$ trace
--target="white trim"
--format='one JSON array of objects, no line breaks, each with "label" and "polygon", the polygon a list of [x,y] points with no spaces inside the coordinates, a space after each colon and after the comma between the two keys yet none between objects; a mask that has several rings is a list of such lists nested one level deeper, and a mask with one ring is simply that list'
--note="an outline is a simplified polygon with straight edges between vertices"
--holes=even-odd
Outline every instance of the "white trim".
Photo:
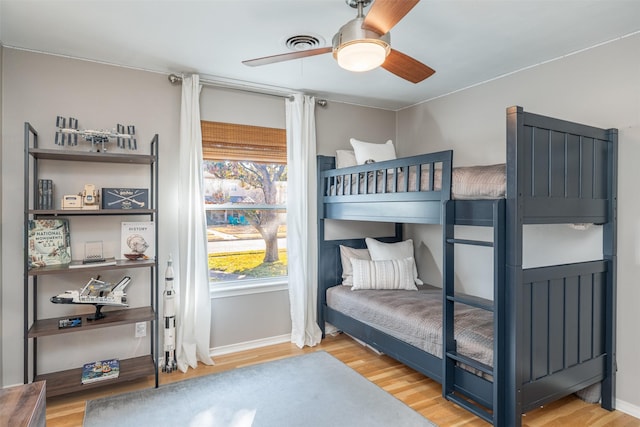
[{"label": "white trim", "polygon": [[640,419],[640,406],[634,405],[630,403],[623,401],[619,399],[616,399],[615,403],[616,407],[616,409],[627,414],[639,419]]},{"label": "white trim", "polygon": [[210,283],[210,298],[215,299],[238,296],[288,290],[288,277],[280,277],[272,279],[248,280],[219,283]]},{"label": "white trim", "polygon": [[210,350],[210,356],[213,357],[232,353],[254,349],[287,342],[291,342],[291,334],[286,334],[284,335],[271,337],[229,345],[212,348]]}]

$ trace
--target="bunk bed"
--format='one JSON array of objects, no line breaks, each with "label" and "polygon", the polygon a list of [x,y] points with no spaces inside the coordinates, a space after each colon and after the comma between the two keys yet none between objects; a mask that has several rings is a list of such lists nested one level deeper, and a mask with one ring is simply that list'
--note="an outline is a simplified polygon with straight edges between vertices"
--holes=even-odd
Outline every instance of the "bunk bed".
[{"label": "bunk bed", "polygon": [[[522,413],[599,383],[601,407],[613,411],[615,398],[617,129],[603,129],[530,113],[515,105],[506,111],[506,138],[505,197],[471,200],[456,196],[452,150],[338,169],[332,156],[318,156],[318,255],[318,322],[324,334],[326,322],[441,383],[444,397],[456,403],[496,426],[520,426]],[[440,354],[372,323],[346,314],[329,302],[326,294],[343,289],[340,247],[366,248],[364,239],[326,240],[325,235],[326,220],[395,222],[394,235],[377,239],[383,242],[402,242],[402,223],[442,224],[443,264],[443,287],[435,292],[440,310]],[[527,224],[568,224],[589,223],[602,225],[603,243],[601,260],[523,269],[523,226]],[[493,301],[457,293],[454,285],[455,245],[484,245],[493,251]],[[484,312],[490,322],[490,360],[479,360],[464,353],[464,332],[455,315],[464,308]],[[489,242],[459,239],[455,235],[455,225],[492,227],[493,239]],[[365,291],[351,291],[357,295],[414,292],[410,291]],[[434,293],[433,288],[425,287],[419,292]]]}]

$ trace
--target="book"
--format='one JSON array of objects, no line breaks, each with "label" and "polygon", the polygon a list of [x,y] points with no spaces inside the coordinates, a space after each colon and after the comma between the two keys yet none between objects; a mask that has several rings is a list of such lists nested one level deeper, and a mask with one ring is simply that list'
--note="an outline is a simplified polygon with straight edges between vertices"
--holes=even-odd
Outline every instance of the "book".
[{"label": "book", "polygon": [[44,210],[53,209],[52,201],[53,199],[53,184],[51,179],[38,179],[38,204],[37,209]]},{"label": "book", "polygon": [[121,243],[121,257],[129,260],[148,259],[155,259],[155,225],[153,221],[142,221],[140,222],[122,222]]},{"label": "book", "polygon": [[38,204],[37,208],[40,209],[45,209],[45,190],[46,192],[45,185],[45,180],[43,179],[39,179],[38,182]]},{"label": "book", "polygon": [[65,265],[71,263],[71,253],[69,223],[67,219],[60,218],[32,219],[28,221],[28,269],[55,265]]},{"label": "book", "polygon": [[45,180],[44,197],[45,209],[53,209],[53,184],[51,179],[47,179]]},{"label": "book", "polygon": [[87,384],[99,381],[114,379],[119,377],[119,359],[109,359],[107,360],[99,361],[83,364],[81,380],[82,384]]}]

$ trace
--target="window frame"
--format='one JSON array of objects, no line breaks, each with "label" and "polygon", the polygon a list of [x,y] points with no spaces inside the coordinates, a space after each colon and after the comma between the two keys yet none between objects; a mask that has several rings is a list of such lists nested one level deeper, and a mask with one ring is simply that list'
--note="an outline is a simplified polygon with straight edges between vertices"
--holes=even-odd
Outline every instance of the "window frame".
[{"label": "window frame", "polygon": [[[201,120],[203,161],[243,161],[261,163],[287,164],[286,129],[228,123]],[[288,275],[264,278],[218,281],[209,280],[210,298],[222,298],[243,295],[284,290],[288,289]],[[286,215],[286,203],[283,209]]]}]

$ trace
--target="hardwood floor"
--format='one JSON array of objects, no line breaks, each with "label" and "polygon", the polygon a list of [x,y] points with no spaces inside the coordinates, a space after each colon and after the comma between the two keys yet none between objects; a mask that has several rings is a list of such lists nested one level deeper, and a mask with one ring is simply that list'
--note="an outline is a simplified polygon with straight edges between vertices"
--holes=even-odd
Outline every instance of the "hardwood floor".
[{"label": "hardwood floor", "polygon": [[[442,398],[440,385],[396,361],[386,356],[380,356],[344,335],[329,337],[316,347],[300,349],[291,343],[280,344],[242,352],[216,357],[214,366],[200,365],[197,370],[191,369],[186,373],[178,372],[160,375],[160,384],[166,384],[199,376],[316,351],[326,351],[334,356],[441,427],[450,426],[486,427],[488,424],[465,410]],[[560,426],[635,427],[640,426],[640,420],[618,411],[609,412],[594,404],[588,404],[573,396],[568,396],[543,408],[537,409],[527,414],[523,419],[523,426]],[[102,387],[89,392],[51,398],[47,400],[46,422],[49,427],[60,427],[81,426],[83,421],[85,401],[117,394],[151,386],[152,380]]]}]

